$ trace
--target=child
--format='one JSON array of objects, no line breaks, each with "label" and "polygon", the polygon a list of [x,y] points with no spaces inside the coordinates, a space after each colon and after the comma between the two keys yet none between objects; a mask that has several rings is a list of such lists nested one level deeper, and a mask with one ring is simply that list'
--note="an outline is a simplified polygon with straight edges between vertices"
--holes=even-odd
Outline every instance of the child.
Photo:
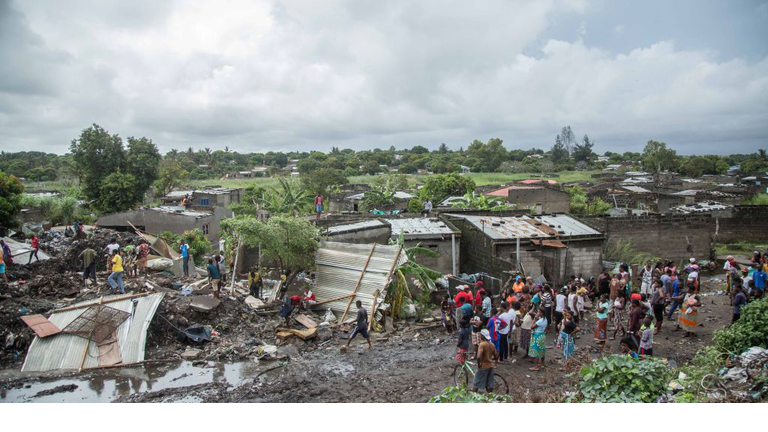
[{"label": "child", "polygon": [[480,333],[483,329],[482,319],[481,319],[479,313],[471,319],[470,324],[472,328],[472,332],[471,336],[474,352],[476,358],[478,347],[481,341]]},{"label": "child", "polygon": [[653,342],[654,328],[651,316],[647,315],[644,320],[643,325],[641,328],[641,338],[639,346],[640,346],[640,355],[653,356]]},{"label": "child", "polygon": [[455,310],[455,304],[451,298],[449,294],[445,294],[444,298],[441,304],[442,321],[445,329],[448,334],[452,334],[454,330]]},{"label": "child", "polygon": [[625,337],[620,341],[621,353],[625,354],[635,359],[639,359],[639,355],[637,353],[634,348],[634,343],[630,337]]}]

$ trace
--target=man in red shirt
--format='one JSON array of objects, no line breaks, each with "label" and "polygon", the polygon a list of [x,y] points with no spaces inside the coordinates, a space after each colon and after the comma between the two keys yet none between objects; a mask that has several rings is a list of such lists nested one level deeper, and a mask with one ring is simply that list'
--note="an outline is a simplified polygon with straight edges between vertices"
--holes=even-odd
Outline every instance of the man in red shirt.
[{"label": "man in red shirt", "polygon": [[472,295],[470,289],[467,285],[463,285],[463,290],[459,291],[455,297],[454,301],[456,305],[456,308],[460,308],[464,303],[472,303]]},{"label": "man in red shirt", "polygon": [[475,305],[482,305],[483,298],[481,293],[484,293],[485,291],[483,287],[483,282],[478,280],[475,284],[476,293],[475,296]]},{"label": "man in red shirt", "polygon": [[34,255],[34,257],[38,262],[39,260],[38,254],[39,246],[39,239],[33,234],[31,241],[31,246],[32,250],[30,253],[28,264],[32,263],[32,258]]},{"label": "man in red shirt", "polygon": [[316,211],[316,219],[319,219],[322,212],[324,208],[324,197],[320,194],[318,193],[315,198],[314,203]]}]

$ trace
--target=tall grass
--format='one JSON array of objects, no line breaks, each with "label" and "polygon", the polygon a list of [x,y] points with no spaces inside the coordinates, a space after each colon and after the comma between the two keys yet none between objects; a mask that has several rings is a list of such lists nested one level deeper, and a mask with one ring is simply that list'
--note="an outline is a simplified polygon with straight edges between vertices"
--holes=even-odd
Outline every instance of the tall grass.
[{"label": "tall grass", "polygon": [[764,193],[760,193],[744,201],[743,204],[748,205],[768,205],[768,194]]}]

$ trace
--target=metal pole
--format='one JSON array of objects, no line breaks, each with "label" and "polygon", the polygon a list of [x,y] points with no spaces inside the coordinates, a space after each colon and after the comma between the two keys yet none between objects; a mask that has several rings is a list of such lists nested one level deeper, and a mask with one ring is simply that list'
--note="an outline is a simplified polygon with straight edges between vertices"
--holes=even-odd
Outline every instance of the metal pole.
[{"label": "metal pole", "polygon": [[520,267],[520,238],[516,238],[516,271],[519,271]]},{"label": "metal pole", "polygon": [[457,264],[456,251],[456,247],[455,234],[451,234],[452,248],[452,271],[454,276],[458,275],[457,274]]}]

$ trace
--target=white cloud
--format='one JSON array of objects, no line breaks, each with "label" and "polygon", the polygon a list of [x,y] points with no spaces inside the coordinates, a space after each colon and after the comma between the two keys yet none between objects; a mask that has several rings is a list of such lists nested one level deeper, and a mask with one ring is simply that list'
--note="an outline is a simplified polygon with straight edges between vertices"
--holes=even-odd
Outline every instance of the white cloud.
[{"label": "white cloud", "polygon": [[600,144],[635,148],[650,137],[674,144],[697,143],[702,151],[721,152],[720,143],[737,138],[745,152],[750,142],[766,142],[768,113],[768,61],[720,60],[711,52],[675,49],[673,42],[661,42],[617,56],[585,43],[540,39],[557,14],[582,14],[590,7],[586,1],[464,2],[425,1],[367,2],[342,0],[329,2],[197,2],[141,3],[129,8],[86,1],[59,6],[29,1],[13,4],[0,33],[14,49],[0,51],[0,72],[8,71],[0,85],[0,142],[7,151],[36,147],[63,153],[68,142],[93,121],[120,135],[147,135],[167,149],[201,145],[249,150],[328,148],[333,145],[362,148],[448,143],[457,147],[477,138],[502,137],[509,145],[549,147],[560,126],[571,124],[578,133],[588,132]]}]

